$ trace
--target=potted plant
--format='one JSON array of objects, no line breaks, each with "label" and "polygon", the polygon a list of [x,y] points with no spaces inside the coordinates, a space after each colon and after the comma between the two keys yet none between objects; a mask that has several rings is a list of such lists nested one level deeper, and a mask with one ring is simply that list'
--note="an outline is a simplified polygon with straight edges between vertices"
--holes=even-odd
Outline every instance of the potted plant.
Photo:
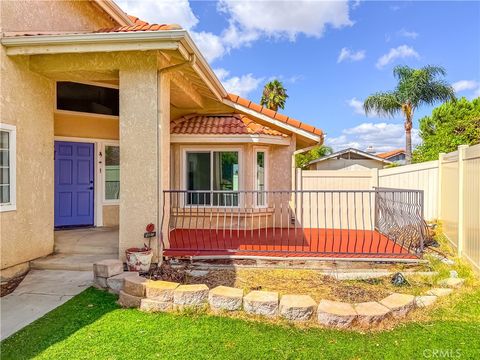
[{"label": "potted plant", "polygon": [[155,226],[152,224],[148,224],[146,228],[146,233],[144,234],[144,238],[148,238],[149,242],[148,247],[144,242],[144,246],[141,248],[128,248],[126,251],[127,266],[129,271],[136,271],[142,273],[147,273],[150,269],[151,261],[153,256],[153,252],[151,246],[151,239],[156,235],[155,231]]}]

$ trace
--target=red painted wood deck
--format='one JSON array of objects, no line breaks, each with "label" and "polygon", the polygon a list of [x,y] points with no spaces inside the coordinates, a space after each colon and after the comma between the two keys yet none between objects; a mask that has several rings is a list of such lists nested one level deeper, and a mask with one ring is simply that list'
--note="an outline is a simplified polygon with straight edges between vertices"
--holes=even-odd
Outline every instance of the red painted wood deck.
[{"label": "red painted wood deck", "polygon": [[268,229],[240,230],[221,229],[217,230],[203,229],[177,229],[171,230],[169,239],[170,247],[164,251],[165,256],[199,256],[222,255],[261,256],[290,257],[325,257],[348,258],[405,258],[416,259],[417,257],[399,244],[376,231],[367,230],[319,229],[269,228]]}]

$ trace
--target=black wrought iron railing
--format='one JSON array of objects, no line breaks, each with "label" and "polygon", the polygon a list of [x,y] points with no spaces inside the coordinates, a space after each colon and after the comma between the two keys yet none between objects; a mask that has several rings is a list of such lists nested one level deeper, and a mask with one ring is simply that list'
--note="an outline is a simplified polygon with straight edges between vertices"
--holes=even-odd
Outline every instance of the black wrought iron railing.
[{"label": "black wrought iron railing", "polygon": [[423,191],[377,188],[372,190],[252,191],[198,191],[172,190],[164,191],[164,212],[162,230],[163,247],[166,255],[177,256],[238,254],[243,255],[314,256],[378,257],[413,258],[421,255],[427,234],[426,227],[423,217]]}]

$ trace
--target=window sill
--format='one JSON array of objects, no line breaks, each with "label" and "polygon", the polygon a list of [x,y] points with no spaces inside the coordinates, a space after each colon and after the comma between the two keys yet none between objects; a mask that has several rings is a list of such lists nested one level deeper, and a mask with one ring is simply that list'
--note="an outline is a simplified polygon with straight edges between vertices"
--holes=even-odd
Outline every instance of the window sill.
[{"label": "window sill", "polygon": [[10,204],[6,205],[0,205],[0,212],[7,212],[16,211],[16,204]]}]

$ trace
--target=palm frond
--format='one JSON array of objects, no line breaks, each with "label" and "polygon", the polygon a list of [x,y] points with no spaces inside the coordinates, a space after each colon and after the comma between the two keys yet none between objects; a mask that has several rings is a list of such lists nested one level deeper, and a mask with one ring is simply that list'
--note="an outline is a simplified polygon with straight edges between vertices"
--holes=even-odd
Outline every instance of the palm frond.
[{"label": "palm frond", "polygon": [[396,94],[393,92],[380,92],[372,95],[365,99],[363,106],[366,114],[373,113],[377,113],[381,116],[388,116],[392,117],[400,111],[401,111],[401,104],[398,100]]}]

